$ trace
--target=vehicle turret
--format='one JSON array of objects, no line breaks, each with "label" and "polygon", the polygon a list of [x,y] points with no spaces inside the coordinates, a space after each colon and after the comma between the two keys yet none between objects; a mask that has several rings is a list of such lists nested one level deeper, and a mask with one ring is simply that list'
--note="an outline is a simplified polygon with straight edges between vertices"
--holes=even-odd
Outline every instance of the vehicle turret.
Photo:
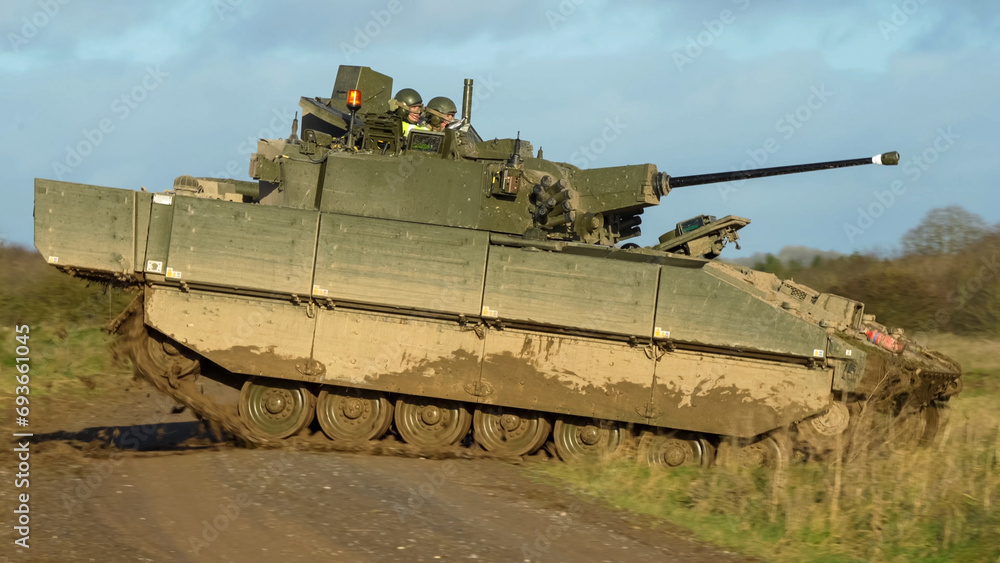
[{"label": "vehicle turret", "polygon": [[[304,112],[302,143],[293,144],[279,140],[261,140],[251,162],[250,175],[260,182],[261,203],[485,230],[505,234],[612,246],[640,235],[642,209],[656,205],[675,188],[869,164],[895,165],[900,157],[894,152],[865,158],[689,176],[671,176],[650,163],[583,170],[567,163],[546,160],[521,138],[483,140],[471,125],[472,79],[465,79],[462,118],[442,132],[415,130],[403,138],[400,116],[388,111],[387,97],[392,89],[392,79],[364,67],[341,67],[331,98],[304,98],[299,102]],[[722,244],[738,239],[736,232],[750,221],[702,222],[699,232],[672,246],[662,239],[657,249],[708,257],[717,256]],[[360,190],[354,189],[373,175],[383,181]],[[362,102],[349,105],[349,95]]]}]

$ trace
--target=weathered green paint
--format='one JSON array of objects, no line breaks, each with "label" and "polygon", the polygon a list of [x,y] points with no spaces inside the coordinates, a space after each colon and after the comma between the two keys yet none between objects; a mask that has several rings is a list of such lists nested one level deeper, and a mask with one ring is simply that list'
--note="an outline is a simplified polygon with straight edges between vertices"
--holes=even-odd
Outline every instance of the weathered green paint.
[{"label": "weathered green paint", "polygon": [[311,294],[318,222],[318,212],[178,196],[174,200],[174,213],[167,265],[176,281],[303,295]]},{"label": "weathered green paint", "polygon": [[272,203],[286,207],[312,210],[316,209],[322,188],[321,179],[322,167],[315,163],[283,158],[279,159],[281,180],[280,186],[280,199],[272,198]]},{"label": "weathered green paint", "polygon": [[393,81],[391,77],[375,71],[368,67],[341,65],[338,70],[331,98],[334,104],[346,111],[346,99],[348,91],[352,89],[361,90],[363,96],[362,101],[366,111],[381,113],[389,111],[388,102],[393,95],[392,88]]},{"label": "weathered green paint", "polygon": [[828,356],[833,362],[835,370],[832,388],[837,391],[846,391],[851,392],[855,391],[866,369],[868,353],[859,343],[857,339],[849,341],[839,334],[829,336]]},{"label": "weathered green paint", "polygon": [[152,194],[148,192],[135,192],[135,215],[134,252],[133,269],[137,271],[142,271],[146,262],[146,252],[149,232],[152,201]]},{"label": "weathered green paint", "polygon": [[651,264],[612,261],[584,256],[542,251],[532,248],[492,246],[487,271],[486,289],[483,299],[484,315],[507,320],[647,337],[652,337],[652,324],[659,267]]},{"label": "weathered green paint", "polygon": [[372,159],[344,153],[334,153],[327,157],[321,206],[322,211],[346,214],[470,228],[477,226],[484,189],[484,164],[472,162],[451,162],[419,153],[407,156]]},{"label": "weathered green paint", "polygon": [[629,209],[657,204],[659,200],[652,187],[653,177],[657,171],[655,166],[646,164],[582,170],[573,173],[571,182],[573,187],[581,193],[581,208],[585,210],[610,210]]},{"label": "weathered green paint", "polygon": [[323,213],[321,223],[313,293],[315,297],[354,302],[475,316],[480,315],[488,244],[488,232]]},{"label": "weathered green paint", "polygon": [[166,264],[169,256],[170,240],[174,213],[173,196],[154,195],[150,210],[149,229],[147,237],[145,263],[141,265],[141,270],[145,272],[148,278],[162,280],[167,270]]},{"label": "weathered green paint", "polygon": [[763,301],[747,291],[705,269],[662,268],[655,324],[661,330],[669,333],[669,338],[677,341],[807,357],[824,358],[827,339],[825,330],[804,320],[783,309],[780,303]]},{"label": "weathered green paint", "polygon": [[42,256],[51,264],[101,272],[131,273],[134,263],[135,191],[39,179],[35,180],[35,244]]}]

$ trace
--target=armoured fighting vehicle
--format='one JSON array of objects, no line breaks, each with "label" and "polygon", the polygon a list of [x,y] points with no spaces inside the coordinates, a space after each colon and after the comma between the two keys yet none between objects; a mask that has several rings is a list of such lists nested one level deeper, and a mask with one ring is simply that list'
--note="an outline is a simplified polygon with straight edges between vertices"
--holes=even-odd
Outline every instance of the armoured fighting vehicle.
[{"label": "armoured fighting vehicle", "polygon": [[518,137],[483,141],[471,124],[472,80],[465,82],[462,119],[443,131],[413,131],[404,138],[399,117],[389,111],[393,80],[366,67],[342,66],[330,98],[301,98],[302,137],[294,124],[288,139],[261,139],[249,165],[253,182],[181,175],[170,189],[154,192],[35,180],[35,245],[50,264],[71,275],[134,288],[139,297],[110,326],[125,336],[137,371],[165,392],[248,442],[269,443],[308,433],[314,420],[333,446],[357,446],[392,433],[417,448],[437,449],[465,442],[499,455],[526,456],[547,444],[562,460],[604,454],[634,443],[642,459],[653,465],[710,465],[715,460],[771,464],[784,462],[796,450],[821,457],[838,447],[862,447],[860,435],[916,443],[933,437],[943,403],[960,389],[960,366],[881,325],[857,301],[714,260],[749,219],[701,216],[680,223],[650,248],[624,242],[639,235],[641,213],[681,186],[873,163],[896,164],[898,155],[699,176],[672,177],[649,164],[586,169],[547,159]]}]

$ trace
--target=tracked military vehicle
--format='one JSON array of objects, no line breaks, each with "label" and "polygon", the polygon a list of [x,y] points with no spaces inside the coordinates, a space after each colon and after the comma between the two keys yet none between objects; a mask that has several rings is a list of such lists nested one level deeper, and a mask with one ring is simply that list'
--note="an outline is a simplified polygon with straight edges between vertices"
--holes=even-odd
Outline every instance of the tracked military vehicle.
[{"label": "tracked military vehicle", "polygon": [[110,327],[125,336],[137,370],[164,391],[248,442],[271,443],[318,428],[335,445],[358,445],[391,433],[418,448],[450,447],[463,441],[499,455],[526,456],[548,444],[562,460],[604,454],[637,442],[642,460],[655,465],[708,465],[717,460],[780,464],[796,450],[822,456],[840,443],[859,448],[858,430],[886,423],[876,434],[912,443],[932,438],[943,402],[960,389],[960,369],[955,363],[884,327],[856,301],[714,260],[749,222],[748,218],[700,216],[681,222],[650,248],[624,242],[640,234],[641,213],[682,186],[865,164],[897,164],[897,155],[701,176],[672,177],[649,164],[587,169],[545,159],[518,137],[483,141],[471,123],[472,80],[466,80],[462,118],[452,130],[403,133],[399,118],[388,111],[393,81],[366,67],[343,66],[329,98],[302,98],[302,136],[295,123],[288,139],[261,139],[249,165],[253,182],[181,175],[171,189],[149,192],[38,179],[35,186],[35,245],[50,264],[69,274],[134,288],[139,296]]}]

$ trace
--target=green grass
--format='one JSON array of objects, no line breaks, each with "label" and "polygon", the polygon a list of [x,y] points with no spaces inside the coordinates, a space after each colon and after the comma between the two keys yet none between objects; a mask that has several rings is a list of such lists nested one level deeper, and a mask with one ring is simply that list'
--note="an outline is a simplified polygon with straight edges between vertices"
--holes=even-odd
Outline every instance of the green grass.
[{"label": "green grass", "polygon": [[[110,346],[114,338],[99,328],[93,327],[51,329],[42,327],[31,327],[28,340],[30,365],[29,378],[30,398],[47,397],[88,397],[96,395],[112,379],[118,382],[129,373],[129,369],[113,361]],[[0,327],[0,367],[4,375],[0,380],[0,396],[9,396],[14,393],[16,372],[15,351],[19,343],[15,341],[14,327]],[[5,412],[1,416],[10,414]]]},{"label": "green grass", "polygon": [[[30,400],[39,397],[90,397],[100,392],[104,381],[127,374],[127,368],[114,365],[110,351],[112,337],[101,330],[104,325],[119,314],[134,297],[132,293],[70,277],[47,264],[38,253],[27,249],[0,245],[0,395],[6,399],[14,393],[16,384],[15,350],[20,343],[16,341],[15,326],[26,325],[30,328],[27,342],[30,352]],[[1,409],[0,421],[12,416],[10,409]]]},{"label": "green grass", "polygon": [[951,400],[950,421],[931,447],[911,452],[870,454],[843,465],[794,464],[785,471],[738,468],[651,470],[627,460],[577,465],[553,464],[536,469],[542,477],[568,483],[580,493],[626,509],[663,518],[688,529],[706,541],[771,561],[927,561],[1000,561],[1000,375],[1000,342],[948,336],[938,337],[931,345],[961,362],[969,375],[964,393]]}]

